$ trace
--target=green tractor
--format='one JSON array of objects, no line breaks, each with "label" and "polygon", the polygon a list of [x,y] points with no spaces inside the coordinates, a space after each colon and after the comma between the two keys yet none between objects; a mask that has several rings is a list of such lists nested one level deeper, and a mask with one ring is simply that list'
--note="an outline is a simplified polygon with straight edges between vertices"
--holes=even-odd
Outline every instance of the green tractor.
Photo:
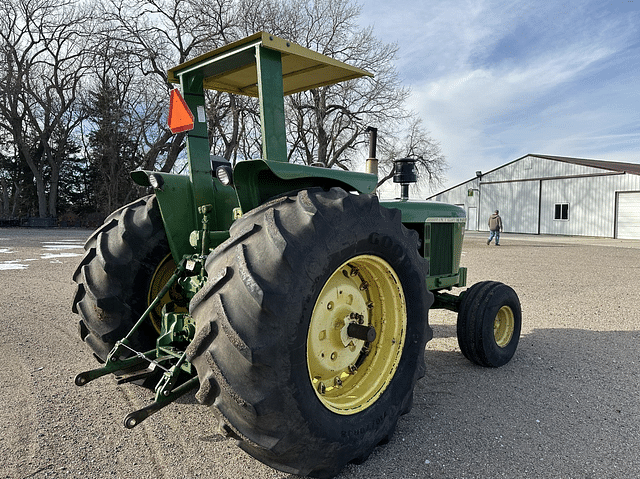
[{"label": "green tractor", "polygon": [[[349,462],[363,462],[377,445],[389,440],[401,415],[410,412],[415,382],[425,374],[424,347],[433,334],[427,320],[429,308],[444,308],[458,312],[457,334],[461,351],[472,363],[495,368],[509,362],[517,347],[521,325],[521,307],[516,293],[505,284],[487,281],[475,284],[456,297],[450,289],[466,286],[466,269],[459,266],[466,217],[462,209],[448,204],[408,201],[408,184],[415,180],[414,162],[406,158],[396,162],[394,180],[402,185],[402,199],[382,203],[374,194],[377,174],[337,170],[287,163],[283,96],[371,74],[277,37],[261,32],[170,69],[169,80],[180,85],[183,96],[176,93],[169,117],[176,131],[187,130],[189,176],[137,170],[131,174],[135,183],[153,188],[154,193],[116,210],[87,241],[84,256],[73,277],[77,287],[72,310],[80,316],[79,334],[103,365],[76,376],[78,386],[112,373],[119,383],[134,382],[154,390],[155,400],[148,406],[125,416],[124,427],[131,428],[194,388],[197,401],[212,408],[219,433],[235,439],[241,448],[257,459],[280,471],[316,477],[333,477]],[[211,156],[206,125],[204,88],[259,98],[263,159],[230,163],[223,158]]]}]

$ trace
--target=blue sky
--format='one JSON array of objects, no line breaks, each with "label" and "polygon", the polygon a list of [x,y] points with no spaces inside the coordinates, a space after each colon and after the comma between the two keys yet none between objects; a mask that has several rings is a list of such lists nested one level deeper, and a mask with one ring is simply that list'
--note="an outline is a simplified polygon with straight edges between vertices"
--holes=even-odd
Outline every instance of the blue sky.
[{"label": "blue sky", "polygon": [[363,26],[373,26],[378,40],[399,45],[397,69],[404,84],[412,89],[411,103],[442,148],[449,164],[445,187],[453,186],[475,176],[475,170],[488,171],[529,153],[589,158],[640,163],[640,0],[555,1],[359,0],[363,7],[360,19]]}]

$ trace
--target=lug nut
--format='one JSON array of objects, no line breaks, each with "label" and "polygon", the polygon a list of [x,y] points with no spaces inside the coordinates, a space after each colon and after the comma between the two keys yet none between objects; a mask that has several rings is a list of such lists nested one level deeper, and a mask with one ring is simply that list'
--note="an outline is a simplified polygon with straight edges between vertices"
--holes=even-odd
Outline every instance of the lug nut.
[{"label": "lug nut", "polygon": [[323,382],[320,382],[318,386],[318,392],[322,395],[324,395],[326,392],[326,387]]}]

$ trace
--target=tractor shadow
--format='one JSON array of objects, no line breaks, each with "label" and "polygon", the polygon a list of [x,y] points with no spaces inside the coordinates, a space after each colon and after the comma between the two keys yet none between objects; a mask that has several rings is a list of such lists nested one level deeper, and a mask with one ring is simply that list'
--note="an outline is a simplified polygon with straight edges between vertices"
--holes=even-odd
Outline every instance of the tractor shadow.
[{"label": "tractor shadow", "polygon": [[610,476],[612,464],[626,464],[630,472],[639,465],[636,451],[640,444],[640,417],[637,404],[640,387],[639,352],[640,331],[612,331],[600,332],[576,329],[539,329],[522,336],[516,353],[511,362],[500,368],[485,368],[471,364],[456,348],[455,325],[435,325],[433,339],[428,345],[425,354],[427,373],[416,385],[412,412],[400,418],[394,437],[386,446],[378,447],[363,465],[348,465],[339,478],[472,477],[498,477],[504,473],[505,464],[509,464],[509,477],[587,477],[602,468],[594,477]]},{"label": "tractor shadow", "polygon": [[[367,461],[360,465],[350,464],[336,477],[342,479],[429,477],[503,477],[508,463],[507,477],[612,477],[611,472],[615,466],[616,477],[635,477],[640,464],[636,451],[640,445],[640,415],[638,411],[640,384],[639,354],[640,331],[593,331],[577,329],[536,329],[522,336],[516,353],[511,362],[500,368],[485,368],[472,364],[458,351],[455,324],[434,324],[434,340],[428,343],[425,353],[426,375],[416,384],[412,411],[399,419],[395,433],[388,444],[375,448]],[[261,471],[266,478],[293,479],[299,477],[269,469],[238,450],[232,440],[216,435],[212,428],[213,419],[196,400],[193,391],[177,401],[181,409],[180,424],[189,423],[198,434],[194,437],[210,451],[230,455],[252,470]]]}]

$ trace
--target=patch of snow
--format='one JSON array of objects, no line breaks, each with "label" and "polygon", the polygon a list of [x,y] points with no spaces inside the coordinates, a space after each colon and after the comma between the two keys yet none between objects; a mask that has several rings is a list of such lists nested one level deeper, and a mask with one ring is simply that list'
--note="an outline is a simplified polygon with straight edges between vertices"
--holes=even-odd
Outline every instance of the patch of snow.
[{"label": "patch of snow", "polygon": [[48,259],[57,258],[68,257],[72,257],[83,256],[79,253],[59,253],[55,254],[51,253],[46,253],[41,255],[41,259]]},{"label": "patch of snow", "polygon": [[42,242],[44,250],[56,250],[75,249],[79,249],[83,248],[83,244],[76,241],[70,241],[68,242],[61,241],[57,242]]},{"label": "patch of snow", "polygon": [[27,265],[18,263],[19,262],[13,261],[10,261],[6,262],[1,262],[0,265],[0,270],[23,270],[27,268]]}]

